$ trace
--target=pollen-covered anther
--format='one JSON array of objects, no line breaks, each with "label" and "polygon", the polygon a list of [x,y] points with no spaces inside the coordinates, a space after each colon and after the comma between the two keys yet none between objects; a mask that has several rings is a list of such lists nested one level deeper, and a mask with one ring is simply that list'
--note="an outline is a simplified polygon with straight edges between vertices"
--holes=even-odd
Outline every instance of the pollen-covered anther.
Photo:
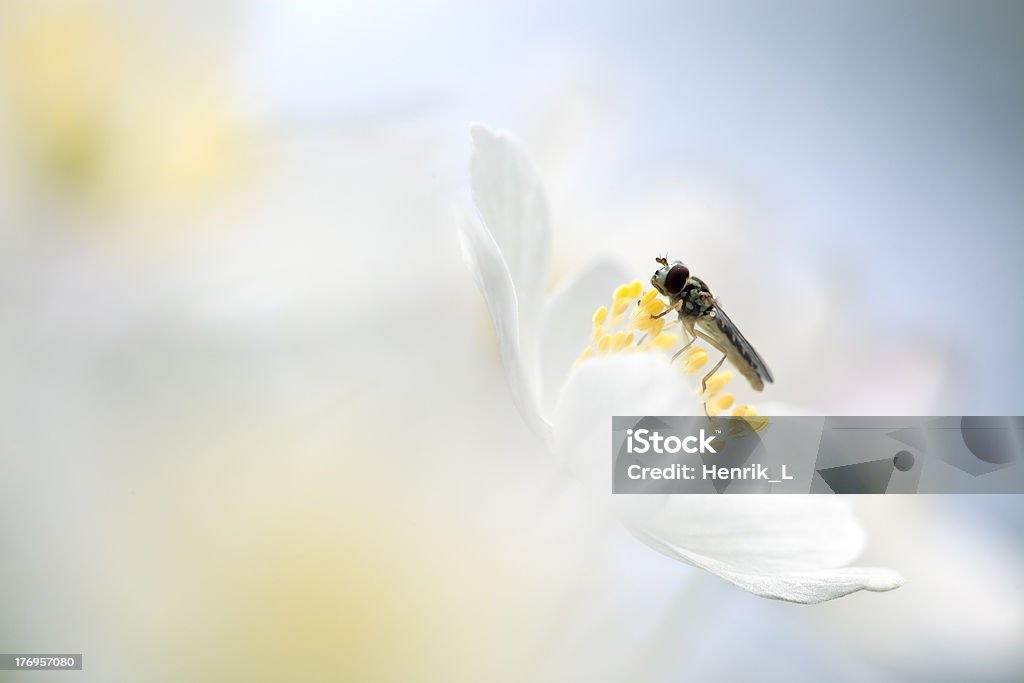
[{"label": "pollen-covered anther", "polygon": [[660,333],[653,337],[651,343],[654,348],[665,351],[675,347],[679,340],[678,336],[667,333]]},{"label": "pollen-covered anther", "polygon": [[646,332],[651,338],[655,338],[661,334],[665,326],[664,319],[653,319],[646,317],[638,321],[637,328]]},{"label": "pollen-covered anther", "polygon": [[735,407],[731,414],[734,417],[744,418],[754,431],[762,431],[768,424],[768,418],[764,416],[758,416],[757,411],[752,407],[746,404],[742,404]]},{"label": "pollen-covered anther", "polygon": [[733,372],[726,370],[717,373],[708,379],[704,396],[711,397],[719,393],[733,378]]},{"label": "pollen-covered anther", "polygon": [[595,312],[592,317],[592,322],[595,327],[603,325],[607,318],[608,314],[608,308],[605,306],[600,306]]},{"label": "pollen-covered anther", "polygon": [[682,357],[682,363],[681,368],[687,374],[694,375],[709,361],[709,355],[705,349],[698,347],[694,347],[685,352]]},{"label": "pollen-covered anther", "polygon": [[726,392],[710,399],[706,403],[708,414],[712,416],[716,416],[729,409],[733,404],[735,400],[733,393]]},{"label": "pollen-covered anther", "polygon": [[643,304],[641,310],[648,316],[652,316],[660,314],[665,308],[665,303],[660,299],[653,299]]}]

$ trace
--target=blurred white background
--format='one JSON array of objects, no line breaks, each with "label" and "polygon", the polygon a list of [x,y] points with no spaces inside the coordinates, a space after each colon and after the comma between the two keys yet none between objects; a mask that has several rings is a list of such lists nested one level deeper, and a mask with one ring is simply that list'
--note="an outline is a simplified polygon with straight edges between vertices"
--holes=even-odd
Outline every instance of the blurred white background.
[{"label": "blurred white background", "polygon": [[550,195],[555,233],[553,286],[597,256],[611,256],[643,278],[657,252],[683,258],[713,286],[779,376],[764,398],[827,414],[1022,414],[1024,319],[1017,259],[1024,245],[1023,8],[1019,3],[435,3],[375,2],[129,3],[45,1],[0,4],[0,463],[0,651],[84,652],[85,672],[34,674],[33,680],[522,680],[1015,681],[1024,676],[1024,508],[1017,497],[898,497],[857,501],[870,536],[864,563],[895,567],[909,578],[901,590],[808,607],[764,601],[653,553],[567,495],[550,494],[551,463],[513,409],[486,312],[459,254],[451,206],[466,202],[470,120],[514,130],[531,154]]}]

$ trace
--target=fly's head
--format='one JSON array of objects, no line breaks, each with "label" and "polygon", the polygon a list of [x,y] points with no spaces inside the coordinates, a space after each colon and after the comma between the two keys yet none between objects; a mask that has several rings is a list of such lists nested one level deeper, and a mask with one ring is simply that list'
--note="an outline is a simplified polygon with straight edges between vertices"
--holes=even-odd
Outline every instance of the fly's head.
[{"label": "fly's head", "polygon": [[690,277],[689,269],[680,261],[670,262],[665,258],[659,256],[656,260],[660,267],[656,270],[651,279],[652,286],[661,294],[672,299],[676,299],[680,297],[685,286]]}]

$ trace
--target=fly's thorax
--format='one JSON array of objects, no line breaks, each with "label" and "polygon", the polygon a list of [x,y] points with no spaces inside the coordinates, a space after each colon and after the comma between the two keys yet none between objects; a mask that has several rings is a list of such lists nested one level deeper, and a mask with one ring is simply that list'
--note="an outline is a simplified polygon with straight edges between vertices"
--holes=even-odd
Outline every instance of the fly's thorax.
[{"label": "fly's thorax", "polygon": [[684,317],[713,318],[715,314],[715,299],[707,285],[699,278],[690,276],[677,298],[680,303],[679,309],[680,315]]}]

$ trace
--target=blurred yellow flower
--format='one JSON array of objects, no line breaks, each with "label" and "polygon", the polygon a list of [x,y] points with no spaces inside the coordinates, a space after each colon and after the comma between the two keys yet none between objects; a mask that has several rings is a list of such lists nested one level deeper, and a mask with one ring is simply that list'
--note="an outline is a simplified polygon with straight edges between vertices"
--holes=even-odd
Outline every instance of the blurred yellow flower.
[{"label": "blurred yellow flower", "polygon": [[345,487],[299,482],[299,491],[276,491],[277,481],[250,497],[225,495],[207,501],[184,526],[182,574],[195,580],[184,592],[192,596],[192,604],[182,609],[173,647],[188,653],[182,674],[198,680],[403,681],[418,680],[478,681],[484,664],[474,653],[485,650],[496,656],[503,648],[485,609],[475,608],[473,594],[503,585],[493,571],[509,562],[492,558],[463,573],[440,517],[428,508],[409,509],[405,501],[376,489],[363,495]]},{"label": "blurred yellow flower", "polygon": [[160,21],[152,8],[114,13],[104,5],[81,3],[69,5],[6,5],[0,12],[0,112],[0,142],[16,154],[16,181],[38,185],[62,198],[108,207],[163,207],[189,204],[210,198],[237,174],[241,130],[227,72],[228,61],[222,46],[207,46],[180,31],[178,23]]}]

